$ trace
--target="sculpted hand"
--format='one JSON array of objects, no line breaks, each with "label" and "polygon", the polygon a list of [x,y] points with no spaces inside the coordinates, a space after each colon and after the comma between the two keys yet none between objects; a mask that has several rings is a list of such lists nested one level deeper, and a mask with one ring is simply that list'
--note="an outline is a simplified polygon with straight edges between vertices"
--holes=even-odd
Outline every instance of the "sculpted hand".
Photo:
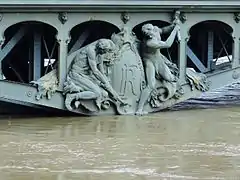
[{"label": "sculpted hand", "polygon": [[173,22],[174,25],[179,25],[180,23],[180,21],[177,17]]},{"label": "sculpted hand", "polygon": [[180,27],[177,23],[175,26],[175,30],[178,31],[180,30]]}]

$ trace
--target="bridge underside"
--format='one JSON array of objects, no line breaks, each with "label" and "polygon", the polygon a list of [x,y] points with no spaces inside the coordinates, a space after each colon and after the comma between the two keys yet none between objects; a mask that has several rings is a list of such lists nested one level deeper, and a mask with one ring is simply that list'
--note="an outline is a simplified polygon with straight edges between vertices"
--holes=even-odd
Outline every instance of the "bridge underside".
[{"label": "bridge underside", "polygon": [[[1,33],[0,70],[0,100],[38,108],[52,108],[90,115],[113,114],[142,114],[146,112],[155,112],[168,107],[192,97],[200,96],[202,92],[209,91],[234,82],[238,82],[240,77],[239,41],[240,37],[240,16],[237,11],[240,6],[229,1],[229,5],[221,6],[215,6],[207,4],[202,4],[202,8],[196,7],[189,9],[189,5],[184,0],[181,7],[170,3],[167,7],[159,2],[150,1],[150,5],[137,5],[125,3],[121,4],[111,4],[116,10],[115,12],[104,6],[99,4],[80,5],[67,3],[64,7],[52,4],[30,4],[24,8],[19,5],[0,4],[0,7],[6,7],[1,15],[0,28]],[[108,51],[99,53],[99,42],[103,38],[102,43],[113,42],[115,55],[118,54],[118,59]],[[145,24],[153,25],[153,39],[149,40],[143,30]],[[154,60],[151,55],[156,50],[162,54]],[[169,43],[173,37],[171,45],[166,48],[162,43]],[[153,41],[161,44],[157,46],[148,45]],[[161,41],[156,34],[156,30],[161,36]],[[47,7],[51,7],[49,12],[44,11]],[[168,80],[173,75],[175,80]],[[196,1],[191,1],[193,7]],[[162,60],[166,63],[159,65]],[[105,90],[108,95],[104,96]],[[170,69],[170,73],[165,69]]]}]

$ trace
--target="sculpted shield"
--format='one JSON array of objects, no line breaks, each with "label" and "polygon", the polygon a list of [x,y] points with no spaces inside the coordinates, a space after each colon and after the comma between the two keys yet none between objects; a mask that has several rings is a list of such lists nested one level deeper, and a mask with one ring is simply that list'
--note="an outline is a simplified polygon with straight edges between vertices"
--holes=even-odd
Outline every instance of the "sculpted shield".
[{"label": "sculpted shield", "polygon": [[[120,33],[112,36],[113,41],[119,45],[120,55],[119,59],[113,66],[111,76],[110,74],[111,83],[116,92],[124,99],[126,99],[128,105],[119,108],[118,110],[120,114],[134,114],[141,94],[142,89],[144,88],[145,82],[144,71],[142,61],[137,49],[138,45],[135,38],[133,34],[132,34],[126,29]],[[120,41],[116,41],[117,38]]]}]

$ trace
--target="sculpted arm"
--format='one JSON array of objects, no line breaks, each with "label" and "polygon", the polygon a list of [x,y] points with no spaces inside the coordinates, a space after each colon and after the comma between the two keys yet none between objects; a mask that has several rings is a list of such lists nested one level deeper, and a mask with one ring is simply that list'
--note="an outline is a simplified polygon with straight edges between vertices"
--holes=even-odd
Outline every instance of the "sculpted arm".
[{"label": "sculpted arm", "polygon": [[103,61],[101,59],[101,62],[98,67],[101,73],[105,75],[105,69],[104,71]]},{"label": "sculpted arm", "polygon": [[96,79],[100,80],[103,86],[108,92],[112,94],[113,98],[119,101],[123,104],[127,104],[125,102],[121,100],[121,99],[115,90],[113,89],[106,76],[103,74],[101,72],[97,67],[96,61],[95,57],[96,59],[96,54],[94,50],[89,48],[88,51],[88,60],[90,67],[93,72],[93,74],[98,78]]},{"label": "sculpted arm", "polygon": [[180,27],[176,26],[175,27],[166,41],[159,41],[154,39],[147,41],[147,45],[148,47],[157,48],[155,49],[160,48],[167,48],[171,47],[173,43],[178,30],[180,29],[178,28]]},{"label": "sculpted arm", "polygon": [[171,25],[161,28],[163,34],[164,33],[168,33],[174,29],[174,24],[171,24]]},{"label": "sculpted arm", "polygon": [[108,81],[104,74],[102,74],[100,70],[97,67],[96,61],[95,57],[96,59],[96,54],[94,50],[90,48],[86,51],[88,51],[88,62],[91,69],[93,73],[96,77],[99,80],[104,84],[108,84]]}]

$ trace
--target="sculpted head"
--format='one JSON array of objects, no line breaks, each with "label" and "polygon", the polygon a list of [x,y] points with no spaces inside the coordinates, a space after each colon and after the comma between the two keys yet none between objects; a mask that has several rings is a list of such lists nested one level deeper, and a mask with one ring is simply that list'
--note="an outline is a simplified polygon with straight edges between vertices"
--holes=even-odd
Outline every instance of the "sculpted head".
[{"label": "sculpted head", "polygon": [[159,28],[157,26],[153,26],[153,25],[149,23],[142,26],[142,31],[145,37],[149,38],[153,38],[152,37],[157,35],[158,33],[159,35]]},{"label": "sculpted head", "polygon": [[101,54],[114,51],[115,47],[115,44],[109,39],[102,39],[98,40],[98,41],[96,45],[96,48],[98,52],[99,53]]}]

